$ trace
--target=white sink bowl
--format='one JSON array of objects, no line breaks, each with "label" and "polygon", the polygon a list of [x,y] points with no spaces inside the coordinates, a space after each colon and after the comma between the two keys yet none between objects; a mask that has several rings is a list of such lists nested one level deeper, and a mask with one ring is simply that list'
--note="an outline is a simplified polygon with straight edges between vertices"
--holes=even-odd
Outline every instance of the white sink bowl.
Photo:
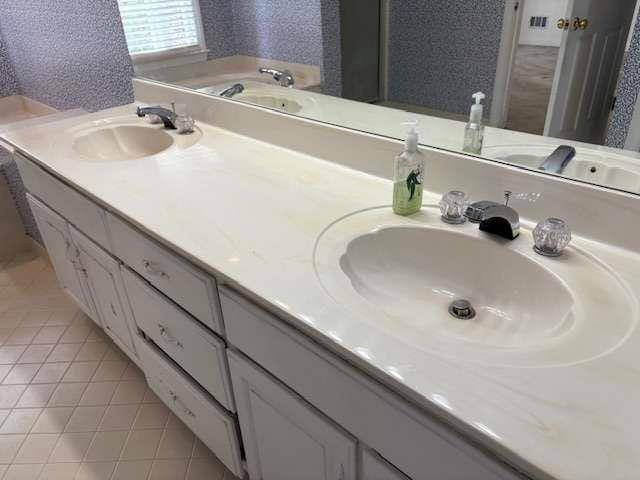
[{"label": "white sink bowl", "polygon": [[281,96],[277,96],[266,94],[243,94],[245,93],[234,96],[233,98],[245,102],[293,114],[298,113],[302,110],[302,106],[296,101]]},{"label": "white sink bowl", "polygon": [[111,119],[107,122],[91,123],[78,126],[69,132],[72,139],[72,149],[80,159],[87,161],[106,162],[136,160],[153,156],[173,148],[186,149],[198,142],[202,135],[202,131],[196,126],[194,133],[180,135],[174,130],[167,130],[161,125],[154,125],[148,124],[141,119],[127,117]]},{"label": "white sink bowl", "polygon": [[[585,181],[595,184],[608,186],[631,192],[640,192],[640,162],[619,155],[585,149],[578,148],[576,156],[568,165],[561,175],[567,177]],[[511,145],[505,146],[484,147],[483,155],[492,158],[536,170],[557,147],[548,145]]]},{"label": "white sink bowl", "polygon": [[[314,260],[319,280],[327,293],[339,303],[377,328],[433,354],[469,362],[514,367],[545,367],[571,364],[589,360],[610,351],[622,342],[635,325],[638,314],[637,302],[625,285],[615,274],[587,253],[572,246],[563,257],[551,259],[533,253],[531,234],[525,231],[511,243],[479,231],[477,225],[450,226],[441,222],[435,209],[415,220],[398,218],[385,208],[362,212],[343,219],[326,230],[318,240]],[[476,316],[466,321],[449,315],[448,306],[456,299],[467,299],[476,311]]]}]

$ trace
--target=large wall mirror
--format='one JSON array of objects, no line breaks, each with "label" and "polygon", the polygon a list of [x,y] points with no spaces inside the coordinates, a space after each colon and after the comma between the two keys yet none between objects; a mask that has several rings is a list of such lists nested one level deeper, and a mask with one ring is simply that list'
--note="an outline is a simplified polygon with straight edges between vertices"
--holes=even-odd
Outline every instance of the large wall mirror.
[{"label": "large wall mirror", "polygon": [[484,137],[482,146],[467,148],[467,152],[512,165],[640,194],[640,108],[636,108],[640,53],[640,27],[637,32],[638,0],[198,0],[118,0],[127,39],[138,76],[334,124],[396,138],[405,138],[404,121],[418,119],[422,144],[462,152],[474,93],[484,93]]}]

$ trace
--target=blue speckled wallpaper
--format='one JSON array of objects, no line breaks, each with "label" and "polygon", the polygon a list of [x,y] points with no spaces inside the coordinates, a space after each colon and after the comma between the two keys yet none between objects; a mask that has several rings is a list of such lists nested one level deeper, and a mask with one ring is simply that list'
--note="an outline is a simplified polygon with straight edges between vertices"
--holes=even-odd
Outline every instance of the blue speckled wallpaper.
[{"label": "blue speckled wallpaper", "polygon": [[233,10],[231,6],[233,0],[199,0],[205,41],[208,51],[208,59],[212,59],[235,55],[237,51],[235,39],[234,28]]},{"label": "blue speckled wallpaper", "polygon": [[453,113],[468,114],[472,94],[480,90],[487,94],[486,104],[490,105],[496,70],[505,5],[505,0],[392,0],[390,5],[389,34],[390,38],[389,59],[389,100],[399,102],[418,105]]},{"label": "blue speckled wallpaper", "polygon": [[0,35],[0,97],[12,95],[19,92],[18,84],[15,77],[15,73],[12,65],[9,59],[2,37]]},{"label": "blue speckled wallpaper", "polygon": [[324,88],[322,92],[329,95],[342,96],[342,70],[340,12],[340,0],[321,0],[321,20],[323,57],[321,65],[322,69],[322,76]]},{"label": "blue speckled wallpaper", "polygon": [[0,29],[15,72],[15,76],[23,94],[59,109],[81,107],[93,111],[131,102],[133,98],[131,80],[133,69],[127,48],[116,0],[0,0]]},{"label": "blue speckled wallpaper", "polygon": [[306,64],[322,65],[322,33],[320,0],[234,0],[232,3],[236,49],[238,54]]},{"label": "blue speckled wallpaper", "polygon": [[615,108],[611,116],[606,140],[605,144],[612,147],[624,148],[638,95],[640,91],[640,23],[639,21],[633,34],[629,49],[624,60],[616,94],[617,98]]}]

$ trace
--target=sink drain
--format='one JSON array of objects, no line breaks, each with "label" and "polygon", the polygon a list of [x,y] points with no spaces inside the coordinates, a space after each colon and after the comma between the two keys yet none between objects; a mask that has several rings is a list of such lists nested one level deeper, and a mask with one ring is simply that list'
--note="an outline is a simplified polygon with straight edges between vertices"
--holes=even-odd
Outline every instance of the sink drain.
[{"label": "sink drain", "polygon": [[450,315],[457,319],[467,320],[471,319],[475,317],[476,313],[469,301],[463,299],[459,299],[453,301],[449,306],[448,310]]}]

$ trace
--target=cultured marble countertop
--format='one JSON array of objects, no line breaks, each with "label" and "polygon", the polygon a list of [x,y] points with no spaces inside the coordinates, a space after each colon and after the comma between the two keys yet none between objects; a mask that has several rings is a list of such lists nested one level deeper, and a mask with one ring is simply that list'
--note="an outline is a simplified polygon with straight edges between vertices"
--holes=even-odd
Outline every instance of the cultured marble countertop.
[{"label": "cultured marble countertop", "polygon": [[[200,123],[204,135],[199,143],[185,151],[170,151],[135,161],[103,162],[78,159],[71,149],[69,136],[60,133],[90,119],[100,124],[106,119],[119,116],[135,124],[131,105],[6,134],[5,139],[48,169],[110,209],[220,277],[241,286],[245,292],[295,326],[419,406],[449,422],[475,439],[481,439],[499,454],[534,477],[567,480],[631,480],[640,476],[640,335],[635,328],[625,343],[614,351],[589,362],[550,368],[514,368],[490,366],[435,356],[353,314],[327,296],[316,277],[312,258],[316,239],[331,222],[356,211],[390,204],[392,182]],[[640,299],[640,259],[638,254],[575,237],[574,243],[609,265]],[[438,197],[426,191],[425,203],[435,203]]]}]

